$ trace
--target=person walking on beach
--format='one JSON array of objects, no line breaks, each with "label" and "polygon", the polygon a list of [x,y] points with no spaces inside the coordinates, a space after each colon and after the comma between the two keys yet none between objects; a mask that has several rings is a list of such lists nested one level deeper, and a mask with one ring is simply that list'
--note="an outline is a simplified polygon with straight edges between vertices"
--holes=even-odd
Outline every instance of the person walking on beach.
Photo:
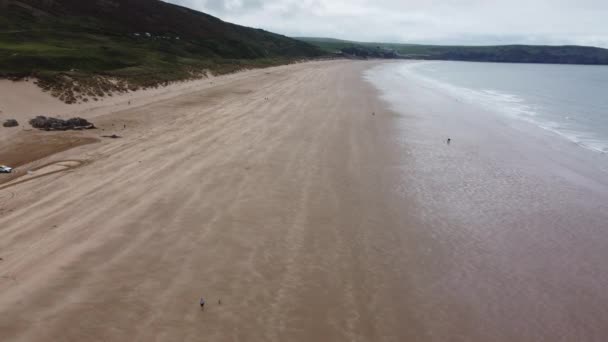
[{"label": "person walking on beach", "polygon": [[447,141],[447,145],[450,145],[451,143],[451,138],[448,138]]},{"label": "person walking on beach", "polygon": [[200,305],[201,309],[204,309],[205,301],[203,297],[201,297],[200,300]]}]

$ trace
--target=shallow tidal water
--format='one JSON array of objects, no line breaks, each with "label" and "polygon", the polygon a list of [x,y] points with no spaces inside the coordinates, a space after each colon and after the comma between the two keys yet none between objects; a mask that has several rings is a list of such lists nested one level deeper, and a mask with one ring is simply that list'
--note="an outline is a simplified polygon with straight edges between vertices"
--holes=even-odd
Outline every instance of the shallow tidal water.
[{"label": "shallow tidal water", "polygon": [[430,86],[440,89],[456,100],[481,106],[505,117],[529,122],[535,126],[554,133],[559,136],[586,149],[603,153],[608,153],[608,97],[604,95],[608,86],[608,66],[491,63],[451,62],[423,62],[410,64],[401,64],[396,72],[402,75],[415,78]]}]

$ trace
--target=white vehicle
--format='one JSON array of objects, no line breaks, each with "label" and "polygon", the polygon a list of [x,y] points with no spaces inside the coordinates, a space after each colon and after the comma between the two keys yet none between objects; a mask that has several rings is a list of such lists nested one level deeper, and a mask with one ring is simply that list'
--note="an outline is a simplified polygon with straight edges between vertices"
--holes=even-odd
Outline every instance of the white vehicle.
[{"label": "white vehicle", "polygon": [[13,169],[10,167],[4,165],[0,165],[0,173],[11,173]]}]

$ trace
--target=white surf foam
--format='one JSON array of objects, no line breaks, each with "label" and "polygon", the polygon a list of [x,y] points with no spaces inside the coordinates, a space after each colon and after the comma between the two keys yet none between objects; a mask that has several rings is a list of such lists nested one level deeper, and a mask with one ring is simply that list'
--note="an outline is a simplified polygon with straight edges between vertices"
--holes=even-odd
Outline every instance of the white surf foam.
[{"label": "white surf foam", "polygon": [[575,125],[576,115],[567,115],[562,122],[555,122],[543,115],[542,108],[527,101],[520,96],[499,91],[495,89],[488,89],[478,90],[459,86],[421,74],[418,70],[419,68],[436,62],[404,63],[398,67],[398,72],[402,77],[413,78],[428,87],[439,90],[459,101],[483,107],[488,110],[499,113],[505,116],[516,119],[523,120],[566,139],[584,148],[601,153],[608,153],[608,141],[596,136],[593,132],[585,131]]}]

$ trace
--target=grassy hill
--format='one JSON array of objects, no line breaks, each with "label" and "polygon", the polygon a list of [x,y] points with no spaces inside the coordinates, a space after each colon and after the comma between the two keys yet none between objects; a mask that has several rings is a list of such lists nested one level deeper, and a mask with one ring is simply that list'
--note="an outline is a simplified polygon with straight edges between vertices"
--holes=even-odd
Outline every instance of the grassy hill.
[{"label": "grassy hill", "polygon": [[298,38],[315,45],[329,53],[342,53],[362,57],[380,57],[417,59],[496,62],[530,63],[592,64],[608,64],[608,49],[579,46],[540,46],[518,45],[494,46],[446,46],[379,43],[365,43],[323,38]]},{"label": "grassy hill", "polygon": [[206,69],[219,74],[245,68],[275,65],[298,59],[316,57],[325,54],[318,48],[304,42],[268,32],[227,23],[209,15],[182,7],[156,0],[0,0],[0,77],[18,78],[34,76],[40,79],[40,84],[68,102],[79,100],[76,95],[81,92],[102,94],[114,90],[151,86],[196,76]]}]

